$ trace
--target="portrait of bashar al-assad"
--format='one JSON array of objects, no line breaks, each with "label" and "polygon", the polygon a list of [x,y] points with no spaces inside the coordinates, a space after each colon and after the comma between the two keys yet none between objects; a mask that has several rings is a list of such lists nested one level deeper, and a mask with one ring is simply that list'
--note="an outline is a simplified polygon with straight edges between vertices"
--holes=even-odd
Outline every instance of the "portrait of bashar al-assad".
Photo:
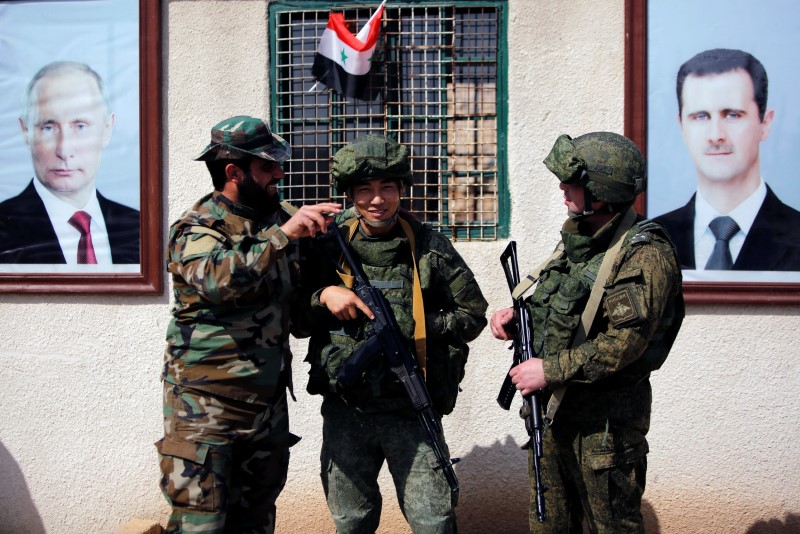
[{"label": "portrait of bashar al-assad", "polygon": [[97,189],[96,176],[101,164],[103,151],[111,140],[115,121],[115,114],[110,108],[102,78],[87,64],[73,61],[57,61],[43,66],[32,78],[25,91],[25,107],[18,121],[24,141],[30,152],[34,175],[20,193],[0,204],[0,263],[39,264],[138,264],[140,260],[139,211],[104,197]]},{"label": "portrait of bashar al-assad", "polygon": [[800,212],[782,202],[762,176],[760,157],[761,144],[768,140],[776,111],[768,107],[768,76],[763,64],[751,54],[737,49],[709,49],[696,54],[681,65],[676,77],[678,121],[684,143],[694,165],[697,189],[685,205],[654,218],[666,227],[676,246],[683,269],[724,271],[800,271]]}]

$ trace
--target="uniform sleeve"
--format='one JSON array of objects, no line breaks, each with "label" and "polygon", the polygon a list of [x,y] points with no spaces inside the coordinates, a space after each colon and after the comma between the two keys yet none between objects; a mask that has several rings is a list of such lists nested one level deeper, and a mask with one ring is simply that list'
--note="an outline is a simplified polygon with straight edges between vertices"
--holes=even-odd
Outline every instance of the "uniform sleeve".
[{"label": "uniform sleeve", "polygon": [[431,280],[422,282],[423,287],[428,287],[435,297],[425,299],[426,331],[427,336],[433,339],[455,340],[466,343],[476,339],[487,324],[486,313],[488,305],[472,272],[447,238],[435,233],[432,242],[432,251],[419,259],[421,276],[429,276]]},{"label": "uniform sleeve", "polygon": [[228,236],[214,229],[204,226],[184,225],[172,231],[168,269],[172,274],[180,277],[197,291],[200,296],[210,302],[216,304],[238,298],[249,293],[264,283],[264,276],[282,254],[288,240],[278,226],[274,225],[251,236]]},{"label": "uniform sleeve", "polygon": [[634,246],[623,261],[612,283],[606,287],[595,323],[587,341],[576,347],[559,351],[555,354],[546,356],[544,362],[545,379],[552,388],[573,382],[588,383],[595,382],[616,373],[641,357],[658,328],[666,308],[670,303],[680,286],[680,271],[673,255],[667,245],[654,243]]}]

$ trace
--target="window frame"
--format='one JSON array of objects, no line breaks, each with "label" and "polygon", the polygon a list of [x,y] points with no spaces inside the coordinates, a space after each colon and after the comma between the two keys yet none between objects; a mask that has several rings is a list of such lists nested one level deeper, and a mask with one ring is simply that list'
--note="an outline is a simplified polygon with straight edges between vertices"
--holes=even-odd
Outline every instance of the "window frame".
[{"label": "window frame", "polygon": [[[409,0],[396,0],[385,4],[387,14],[400,9],[451,7],[455,9],[470,8],[490,8],[496,10],[497,22],[497,44],[495,64],[496,105],[496,168],[493,172],[496,176],[496,219],[489,224],[482,225],[477,215],[473,224],[460,225],[453,222],[443,224],[445,210],[438,208],[438,220],[430,223],[436,228],[453,240],[495,241],[508,237],[510,221],[510,203],[507,154],[508,47],[507,42],[508,6],[507,0],[454,0],[447,2],[421,2]],[[350,0],[345,3],[322,1],[275,0],[268,4],[269,61],[269,87],[270,123],[277,133],[283,135],[281,123],[285,120],[279,116],[281,109],[278,69],[285,67],[279,63],[278,41],[280,16],[293,11],[320,12],[346,11],[352,9],[369,9],[372,13],[380,4],[380,0]],[[439,201],[449,202],[445,188],[453,186],[441,179],[442,173],[452,171],[434,170],[438,178],[436,184],[430,185],[439,188]],[[307,76],[303,78],[303,85],[313,86],[314,80],[309,67]],[[443,154],[447,154],[446,136],[442,135],[439,145]],[[331,157],[337,144],[331,139],[328,144]],[[381,112],[385,119],[388,114],[385,102]],[[291,178],[292,171],[287,169],[287,185]],[[453,124],[453,118],[448,118],[444,124]],[[406,198],[402,206],[411,208]],[[383,46],[383,31],[378,45]],[[329,200],[318,197],[318,201]],[[339,194],[332,198],[341,199]],[[303,147],[294,143],[298,149]]]}]

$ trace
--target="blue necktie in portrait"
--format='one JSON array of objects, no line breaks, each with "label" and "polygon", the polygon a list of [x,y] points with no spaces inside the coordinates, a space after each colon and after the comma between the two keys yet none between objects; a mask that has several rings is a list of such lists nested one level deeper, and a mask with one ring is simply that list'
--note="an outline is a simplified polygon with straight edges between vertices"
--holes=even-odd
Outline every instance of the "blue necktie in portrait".
[{"label": "blue necktie in portrait", "polygon": [[740,230],[738,225],[730,216],[721,216],[714,219],[710,222],[709,226],[716,240],[712,253],[705,267],[706,270],[730,270],[733,263],[728,241]]}]

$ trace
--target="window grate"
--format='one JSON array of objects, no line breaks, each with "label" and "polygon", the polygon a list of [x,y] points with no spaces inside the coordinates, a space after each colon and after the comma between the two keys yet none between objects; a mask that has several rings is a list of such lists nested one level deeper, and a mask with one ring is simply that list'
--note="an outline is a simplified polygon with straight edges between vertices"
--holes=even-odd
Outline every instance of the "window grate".
[{"label": "window grate", "polygon": [[[311,71],[318,42],[327,24],[330,8],[313,1],[311,8],[298,9],[299,2],[270,2],[271,34],[273,38],[272,114],[275,130],[285,136],[293,148],[293,157],[287,162],[282,197],[299,204],[344,198],[330,183],[330,164],[333,153],[357,137],[369,133],[388,134],[411,148],[415,183],[407,193],[404,206],[420,219],[454,239],[492,240],[498,238],[502,227],[500,214],[501,192],[507,190],[499,171],[506,163],[499,160],[498,122],[503,117],[497,89],[500,63],[501,2],[451,4],[444,5],[410,5],[394,7],[387,3],[370,81],[379,98],[371,102],[349,99],[329,90],[311,90],[315,83]],[[369,18],[379,1],[373,5],[335,6],[352,25],[354,34]]]}]

